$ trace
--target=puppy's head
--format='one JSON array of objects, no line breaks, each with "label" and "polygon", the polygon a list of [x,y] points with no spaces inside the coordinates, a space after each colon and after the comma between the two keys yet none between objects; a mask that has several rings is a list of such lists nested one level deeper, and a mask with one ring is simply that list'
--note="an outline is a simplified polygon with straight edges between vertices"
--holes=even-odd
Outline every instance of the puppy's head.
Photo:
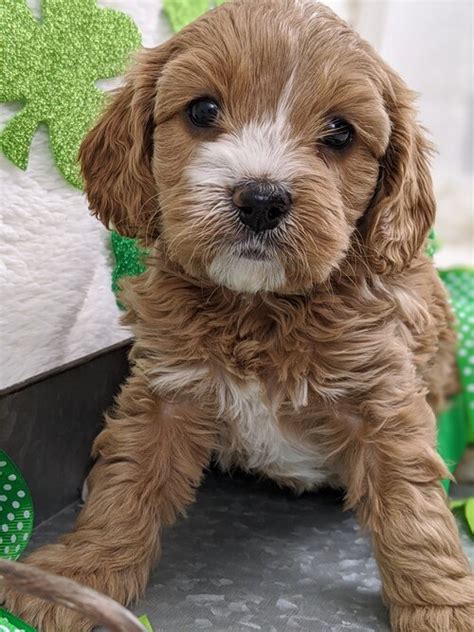
[{"label": "puppy's head", "polygon": [[97,126],[89,134],[80,150],[83,172],[92,211],[122,234],[160,241],[162,252],[189,274],[242,292],[299,292],[326,281],[356,242],[376,272],[387,273],[404,269],[420,249],[433,220],[434,206],[426,157],[427,146],[416,123],[411,94],[403,83],[358,36],[323,5],[303,0],[243,0],[224,5],[207,14],[160,47],[144,51]]}]

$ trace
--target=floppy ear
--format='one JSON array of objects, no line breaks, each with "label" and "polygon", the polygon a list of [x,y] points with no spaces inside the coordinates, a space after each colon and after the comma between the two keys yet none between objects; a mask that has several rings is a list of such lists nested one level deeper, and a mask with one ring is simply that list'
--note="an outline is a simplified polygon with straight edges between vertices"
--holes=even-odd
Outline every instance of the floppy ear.
[{"label": "floppy ear", "polygon": [[434,221],[436,208],[429,166],[431,147],[425,138],[422,129],[416,121],[416,113],[413,107],[413,95],[393,72],[389,71],[390,85],[385,95],[386,106],[391,122],[391,135],[386,153],[382,161],[379,188],[366,218],[365,239],[368,259],[377,273],[398,272],[409,266],[410,262],[423,247],[429,231]]},{"label": "floppy ear", "polygon": [[131,237],[147,233],[152,237],[156,223],[151,220],[159,211],[156,199],[157,192],[152,173],[154,110],[157,80],[167,57],[165,46],[143,52],[128,75],[125,85],[117,91],[99,121],[86,137],[82,144],[79,155],[85,187],[91,210],[108,228],[113,228],[123,235]]}]

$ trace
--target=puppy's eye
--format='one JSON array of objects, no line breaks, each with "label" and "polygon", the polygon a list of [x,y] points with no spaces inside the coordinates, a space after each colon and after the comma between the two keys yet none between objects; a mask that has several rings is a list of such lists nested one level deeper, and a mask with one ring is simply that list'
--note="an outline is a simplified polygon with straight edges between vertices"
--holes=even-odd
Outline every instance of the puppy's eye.
[{"label": "puppy's eye", "polygon": [[327,146],[333,149],[342,149],[349,145],[352,141],[354,136],[354,129],[345,119],[335,118],[330,121],[327,127],[327,131],[321,141]]},{"label": "puppy's eye", "polygon": [[216,121],[219,113],[219,106],[214,100],[206,98],[204,99],[198,99],[190,103],[187,110],[187,114],[190,121],[194,126],[202,128],[212,127]]}]

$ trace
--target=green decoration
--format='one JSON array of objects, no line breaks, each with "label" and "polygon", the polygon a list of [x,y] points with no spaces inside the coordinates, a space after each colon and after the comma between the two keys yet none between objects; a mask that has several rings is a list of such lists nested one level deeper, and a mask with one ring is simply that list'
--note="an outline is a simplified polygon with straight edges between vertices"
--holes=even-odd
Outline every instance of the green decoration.
[{"label": "green decoration", "polygon": [[[0,632],[36,632],[36,630],[4,609],[0,608]],[[144,615],[138,618],[148,632],[154,632],[151,624],[147,616]]]},{"label": "green decoration", "polygon": [[432,228],[429,233],[425,248],[426,254],[431,258],[440,250],[441,245]]},{"label": "green decoration", "polygon": [[80,143],[103,107],[106,95],[94,85],[98,79],[113,77],[123,72],[131,52],[139,47],[141,39],[138,29],[129,17],[115,10],[98,8],[94,0],[42,0],[42,21],[34,18],[25,0],[2,0],[0,19],[0,52],[2,61],[0,79],[0,102],[22,102],[24,108],[10,120],[0,135],[0,149],[9,160],[24,171],[27,167],[30,145],[34,134],[40,123],[45,123],[48,127],[52,151],[57,165],[66,180],[74,186],[83,189],[77,158]]},{"label": "green decoration", "polygon": [[112,231],[111,238],[111,244],[116,264],[115,265],[112,274],[112,288],[116,295],[119,291],[119,280],[124,276],[135,276],[144,272],[146,268],[145,261],[148,251],[140,249],[135,239],[131,238],[123,237]]},{"label": "green decoration", "polygon": [[[147,616],[145,615],[143,615],[143,616],[139,618],[139,620],[144,626],[147,631],[148,632],[154,632],[150,622]],[[1,628],[0,627],[0,632],[1,632]]]},{"label": "green decoration", "polygon": [[450,503],[450,506],[453,511],[462,511],[468,526],[470,530],[470,534],[474,536],[474,496],[469,498],[460,500],[455,500]]},{"label": "green decoration", "polygon": [[34,515],[32,499],[27,486],[21,474],[13,462],[4,452],[0,449],[0,558],[11,560],[18,559],[28,544],[33,528]]},{"label": "green decoration", "polygon": [[227,0],[164,0],[163,7],[173,31],[176,32],[199,17],[201,15],[210,9],[222,4]]},{"label": "green decoration", "polygon": [[[467,445],[467,435],[466,412],[463,393],[460,393],[452,398],[447,409],[437,416],[437,435],[438,451],[446,464],[451,474],[453,474],[462,457]],[[450,480],[442,480],[445,491],[449,492],[450,486]]]},{"label": "green decoration", "polygon": [[30,626],[13,615],[4,610],[0,607],[0,632],[36,632],[35,629]]},{"label": "green decoration", "polygon": [[448,289],[450,294],[452,306],[456,316],[459,341],[458,356],[458,363],[464,400],[467,429],[466,443],[474,443],[474,269],[466,268],[456,268],[440,271],[440,275]]}]

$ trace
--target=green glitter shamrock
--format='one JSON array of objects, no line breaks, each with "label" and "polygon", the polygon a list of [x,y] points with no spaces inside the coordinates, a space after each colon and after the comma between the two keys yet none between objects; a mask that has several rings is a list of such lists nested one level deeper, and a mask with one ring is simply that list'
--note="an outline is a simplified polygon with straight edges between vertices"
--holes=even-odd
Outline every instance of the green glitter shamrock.
[{"label": "green glitter shamrock", "polygon": [[172,28],[176,32],[191,22],[210,9],[222,4],[227,0],[164,0],[163,7]]},{"label": "green glitter shamrock", "polygon": [[76,157],[83,137],[103,107],[105,94],[94,85],[96,80],[115,76],[123,71],[130,53],[139,47],[141,40],[139,31],[132,20],[124,14],[114,10],[97,8],[95,0],[42,0],[42,21],[35,19],[24,0],[2,0],[0,10],[0,102],[23,102],[24,108],[8,122],[0,136],[0,148],[8,159],[21,169],[26,170],[32,138],[39,124],[44,122],[48,126],[51,144],[56,163],[66,180],[78,188],[83,188]]}]

